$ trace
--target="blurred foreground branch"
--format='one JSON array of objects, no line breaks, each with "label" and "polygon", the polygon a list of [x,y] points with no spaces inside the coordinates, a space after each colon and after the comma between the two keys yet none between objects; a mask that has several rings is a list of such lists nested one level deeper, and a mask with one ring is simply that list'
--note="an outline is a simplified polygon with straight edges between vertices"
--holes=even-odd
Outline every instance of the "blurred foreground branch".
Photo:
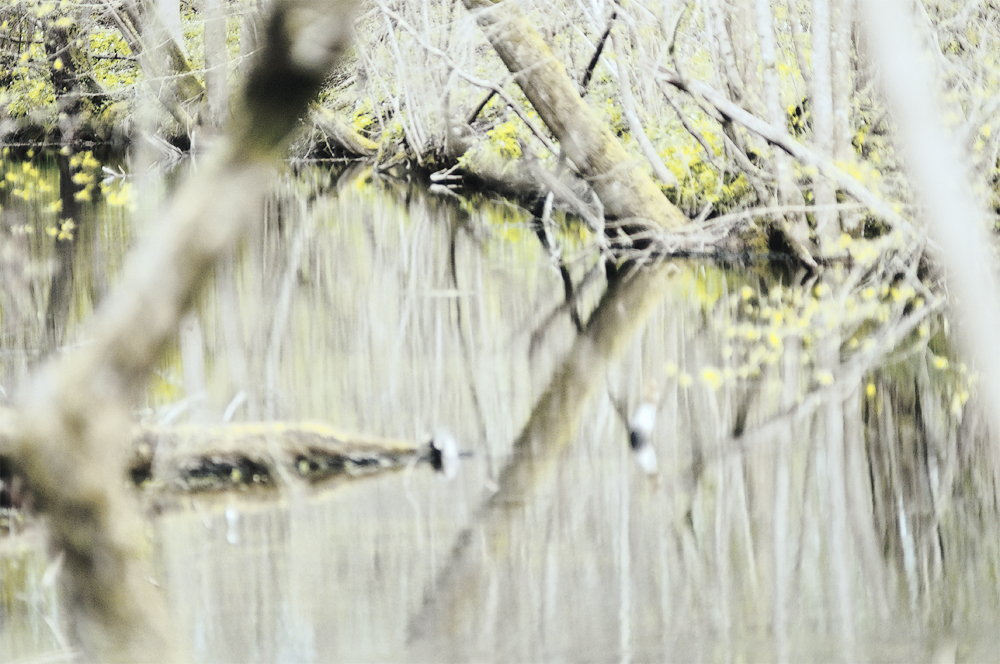
[{"label": "blurred foreground branch", "polygon": [[897,121],[901,146],[918,200],[924,207],[924,215],[932,236],[937,242],[958,324],[954,325],[960,343],[979,371],[982,380],[983,400],[993,440],[993,478],[1000,474],[1000,357],[996,345],[996,334],[1000,326],[1000,314],[995,273],[995,255],[990,251],[991,243],[986,234],[988,223],[983,203],[970,182],[968,169],[956,139],[947,131],[942,104],[936,91],[945,89],[935,78],[933,69],[925,65],[925,50],[920,46],[910,5],[899,0],[866,0],[866,34],[880,69],[888,104]]},{"label": "blurred foreground branch", "polygon": [[168,661],[179,657],[169,634],[165,604],[148,580],[138,553],[143,537],[135,510],[129,505],[120,480],[129,433],[131,405],[174,336],[181,316],[190,306],[217,260],[232,250],[244,230],[255,217],[276,161],[283,155],[290,134],[349,41],[352,0],[279,0],[273,6],[265,32],[267,38],[223,138],[192,179],[183,184],[164,211],[156,232],[135,252],[125,269],[121,286],[107,298],[86,331],[89,342],[77,353],[43,368],[19,400],[20,412],[14,423],[13,450],[17,465],[25,472],[39,508],[48,517],[53,548],[65,553],[66,596],[72,616],[74,636],[90,659],[104,661]]}]

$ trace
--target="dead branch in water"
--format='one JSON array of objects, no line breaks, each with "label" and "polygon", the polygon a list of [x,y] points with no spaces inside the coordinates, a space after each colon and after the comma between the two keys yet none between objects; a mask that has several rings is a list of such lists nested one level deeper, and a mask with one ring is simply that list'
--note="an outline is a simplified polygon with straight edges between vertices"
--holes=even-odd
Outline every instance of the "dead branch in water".
[{"label": "dead branch in water", "polygon": [[[136,425],[132,431],[131,447],[125,465],[126,477],[146,494],[155,495],[257,490],[284,490],[296,488],[327,486],[331,483],[374,477],[389,472],[397,472],[425,463],[448,476],[454,475],[459,454],[449,431],[440,428],[425,442],[364,435],[342,431],[321,422],[287,422],[275,421],[209,425]],[[0,407],[0,459],[10,448],[11,426],[18,414],[12,409]],[[19,470],[5,462],[0,469],[0,487],[12,482]]]},{"label": "dead branch in water", "polygon": [[440,429],[431,441],[421,444],[405,440],[364,436],[340,431],[321,423],[262,422],[209,426],[139,426],[134,431],[132,452],[126,470],[136,485],[153,492],[196,492],[299,487],[325,485],[332,481],[346,481],[411,468],[422,461],[448,473],[452,472],[447,447],[450,434]]}]

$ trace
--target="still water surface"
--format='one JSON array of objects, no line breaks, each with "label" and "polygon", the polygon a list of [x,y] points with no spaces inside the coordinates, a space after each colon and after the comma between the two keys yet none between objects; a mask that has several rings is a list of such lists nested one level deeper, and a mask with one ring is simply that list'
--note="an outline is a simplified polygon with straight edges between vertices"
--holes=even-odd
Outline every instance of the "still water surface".
[{"label": "still water surface", "polygon": [[[855,269],[830,269],[815,280],[782,267],[681,259],[640,271],[610,286],[590,238],[571,224],[553,232],[576,295],[569,307],[558,262],[539,240],[522,211],[506,203],[428,193],[423,187],[357,170],[336,176],[324,167],[307,166],[284,174],[240,260],[224,265],[152,386],[141,418],[151,422],[319,420],[349,431],[424,442],[437,427],[447,427],[471,454],[452,481],[421,467],[309,493],[185,497],[149,518],[156,582],[170,599],[178,632],[198,662],[439,661],[988,661],[998,653],[1000,535],[992,458],[968,396],[975,381],[949,350],[939,302],[920,283],[883,260]],[[26,533],[1,549],[0,660],[53,661],[59,658],[62,620],[55,598],[57,567],[47,566],[41,545]],[[82,232],[66,339],[107,284],[133,232],[120,209],[97,207],[95,226]],[[627,418],[644,399],[654,404],[658,419],[651,437],[659,472],[644,474],[630,453]],[[34,360],[27,333],[4,352],[0,384],[10,393]]]}]

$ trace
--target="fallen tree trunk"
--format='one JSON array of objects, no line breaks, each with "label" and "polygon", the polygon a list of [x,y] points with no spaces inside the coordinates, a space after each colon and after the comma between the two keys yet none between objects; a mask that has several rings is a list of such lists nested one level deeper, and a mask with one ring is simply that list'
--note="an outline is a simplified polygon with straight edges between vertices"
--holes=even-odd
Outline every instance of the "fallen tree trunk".
[{"label": "fallen tree trunk", "polygon": [[465,0],[465,6],[476,13],[476,18],[493,47],[517,81],[532,105],[558,140],[563,151],[584,179],[588,180],[601,200],[608,218],[630,218],[667,229],[679,228],[688,221],[682,211],[668,201],[656,184],[580,96],[575,85],[536,29],[529,22],[516,3],[493,0]]}]

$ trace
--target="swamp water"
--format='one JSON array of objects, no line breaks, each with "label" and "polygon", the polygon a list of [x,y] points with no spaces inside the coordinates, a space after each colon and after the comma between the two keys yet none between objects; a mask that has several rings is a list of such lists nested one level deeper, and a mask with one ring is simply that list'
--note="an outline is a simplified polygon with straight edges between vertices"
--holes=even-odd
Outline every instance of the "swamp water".
[{"label": "swamp water", "polygon": [[[429,193],[421,187],[356,171],[336,178],[324,167],[308,166],[284,174],[240,260],[224,265],[181,332],[178,350],[152,383],[142,418],[148,422],[322,421],[347,431],[421,441],[446,426],[470,455],[450,482],[424,466],[306,493],[183,497],[149,514],[150,556],[174,614],[176,632],[198,662],[440,661],[984,661],[998,653],[1000,535],[992,455],[968,399],[974,380],[948,350],[940,302],[892,259],[859,260],[853,269],[830,269],[814,280],[763,264],[737,267],[683,259],[643,270],[609,288],[592,242],[571,225],[555,235],[577,296],[566,307],[563,275],[520,211],[508,204]],[[59,569],[47,561],[38,531],[15,524],[0,544],[0,661],[34,662],[63,660],[63,619],[55,597]],[[60,324],[68,338],[113,277],[131,235],[123,209],[101,205],[93,227],[81,227],[72,302]],[[0,384],[10,394],[24,379],[41,337],[11,323],[13,295],[7,298]],[[647,476],[633,461],[625,419],[644,398],[656,404],[658,474]],[[7,225],[46,226],[41,206],[4,212]],[[25,297],[46,287],[45,269],[25,276]],[[24,241],[35,258],[51,256],[40,231]]]}]

